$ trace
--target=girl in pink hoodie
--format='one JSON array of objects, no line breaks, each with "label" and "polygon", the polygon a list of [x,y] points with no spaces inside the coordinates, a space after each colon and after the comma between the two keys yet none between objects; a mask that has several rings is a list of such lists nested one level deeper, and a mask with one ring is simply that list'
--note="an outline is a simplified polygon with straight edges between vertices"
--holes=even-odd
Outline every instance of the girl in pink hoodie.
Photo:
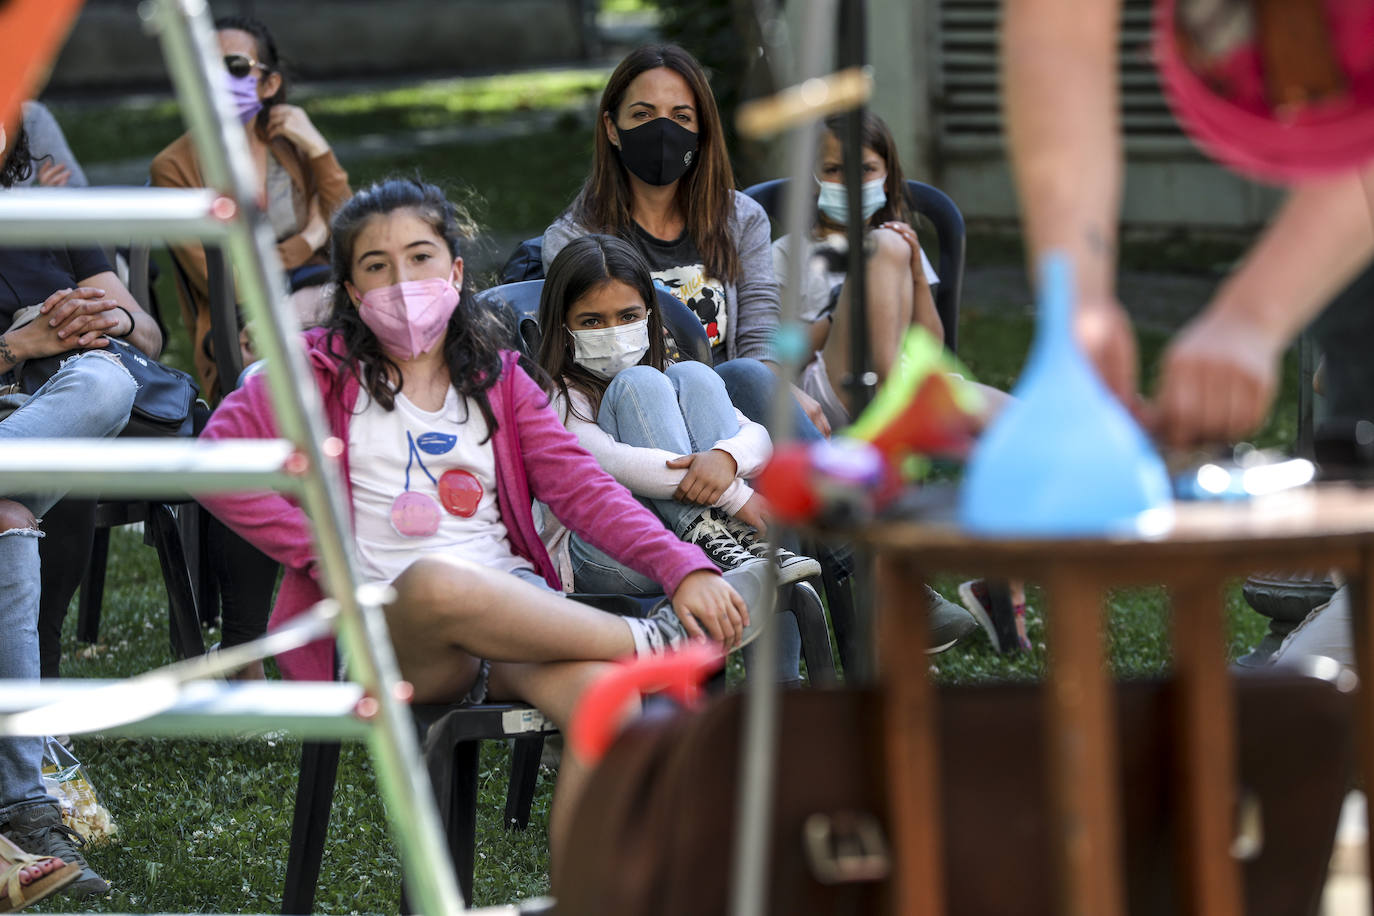
[{"label": "girl in pink hoodie", "polygon": [[[464,295],[456,211],[437,187],[412,180],[389,180],[359,192],[335,217],[333,263],[336,288],[329,322],[305,335],[311,362],[332,433],[347,444],[340,460],[351,498],[358,568],[365,580],[390,583],[397,596],[385,609],[401,674],[414,685],[416,703],[520,699],[533,704],[563,729],[580,695],[606,661],[704,635],[731,648],[753,637],[747,603],[698,548],[680,541],[598,465],[565,428],[515,354],[499,348],[500,328]],[[531,498],[537,498],[582,538],[660,584],[669,598],[647,619],[620,618],[568,600],[532,520]],[[276,493],[207,497],[210,511],[286,568],[272,620],[278,625],[320,599],[308,519],[297,506]],[[223,401],[203,434],[209,438],[274,437],[276,432],[263,375],[259,373]],[[549,829],[556,858],[567,816],[585,774],[581,762],[566,750]],[[335,675],[332,646],[323,642],[278,659],[288,678],[329,679]],[[762,576],[731,578],[748,596],[761,595]]]}]

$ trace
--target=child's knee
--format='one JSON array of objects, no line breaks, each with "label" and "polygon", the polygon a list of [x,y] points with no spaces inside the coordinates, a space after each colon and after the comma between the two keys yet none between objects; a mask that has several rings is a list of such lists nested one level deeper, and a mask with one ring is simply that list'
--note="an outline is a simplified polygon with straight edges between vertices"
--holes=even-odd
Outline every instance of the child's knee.
[{"label": "child's knee", "polygon": [[672,364],[666,368],[665,374],[676,386],[679,392],[698,390],[706,390],[724,392],[724,382],[714,369],[699,361],[690,360]]},{"label": "child's knee", "polygon": [[674,392],[671,384],[663,373],[649,366],[637,365],[626,368],[617,373],[607,387],[607,397],[614,398],[618,392],[632,391],[641,396],[672,396]]},{"label": "child's knee", "polygon": [[911,249],[906,239],[899,233],[890,229],[878,228],[873,230],[871,234],[874,244],[873,260],[878,263],[909,265],[911,257]]}]

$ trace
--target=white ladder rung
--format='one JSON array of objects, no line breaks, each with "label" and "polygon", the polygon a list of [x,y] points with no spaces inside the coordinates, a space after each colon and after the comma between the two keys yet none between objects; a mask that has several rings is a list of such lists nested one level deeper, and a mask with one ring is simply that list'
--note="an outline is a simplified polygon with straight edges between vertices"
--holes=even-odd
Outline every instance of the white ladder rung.
[{"label": "white ladder rung", "polygon": [[[354,713],[365,690],[355,682],[234,682],[198,681],[180,685],[178,698],[167,708],[139,721],[102,730],[100,734],[169,737],[248,737],[279,731],[307,740],[367,738],[373,724]],[[81,697],[98,703],[101,689],[117,690],[130,684],[129,680],[55,679],[40,682],[0,680],[0,715],[26,711]]]},{"label": "white ladder rung", "polygon": [[0,198],[0,244],[28,246],[72,242],[95,244],[116,239],[158,243],[171,239],[197,238],[214,241],[226,238],[239,209],[234,200],[212,189],[126,188],[50,188],[7,190]]},{"label": "white ladder rung", "polygon": [[291,442],[282,440],[111,439],[6,439],[0,451],[0,493],[44,492],[58,490],[75,495],[177,496],[201,493],[262,490],[299,490],[306,463]]}]

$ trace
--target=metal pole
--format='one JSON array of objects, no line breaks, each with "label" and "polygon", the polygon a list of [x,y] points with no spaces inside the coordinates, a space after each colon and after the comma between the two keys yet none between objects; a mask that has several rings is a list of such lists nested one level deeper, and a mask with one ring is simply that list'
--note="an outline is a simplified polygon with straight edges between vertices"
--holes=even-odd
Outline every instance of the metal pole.
[{"label": "metal pole", "polygon": [[294,312],[285,306],[287,293],[271,227],[256,204],[254,173],[244,132],[238,130],[204,0],[163,0],[150,10],[146,3],[140,12],[159,27],[165,51],[208,183],[232,196],[241,211],[229,236],[230,261],[238,267],[238,292],[251,318],[270,331],[258,341],[265,358],[273,408],[283,435],[294,443],[313,472],[302,477],[303,504],[312,519],[324,589],[341,603],[338,635],[349,676],[360,683],[377,704],[372,746],[378,777],[406,867],[407,887],[422,911],[436,916],[464,908],[463,899],[455,881],[408,708],[390,689],[401,681],[380,606],[358,601],[352,549],[346,538],[351,526],[336,465],[326,458],[326,446],[333,457],[344,447],[324,427],[322,403],[303,351],[297,344],[301,330]]},{"label": "metal pole", "polygon": [[[876,379],[868,364],[870,358],[866,295],[865,221],[862,210],[862,163],[864,106],[859,106],[844,114],[842,143],[844,160],[844,177],[848,199],[848,216],[846,232],[849,246],[846,285],[850,299],[849,308],[850,336],[849,370],[845,377],[851,416],[856,416],[867,406],[873,395]],[[862,68],[866,62],[865,38],[866,20],[864,0],[841,0],[837,24],[837,68]]]},{"label": "metal pole", "polygon": [[[769,841],[774,803],[778,718],[778,688],[771,670],[750,677],[744,717],[744,739],[741,744],[739,805],[736,814],[736,849],[730,911],[735,916],[764,916],[771,857]],[[814,197],[812,181],[819,126],[810,120],[788,133],[790,175],[783,204],[784,229],[793,242],[775,347],[779,378],[769,424],[775,444],[786,442],[793,436],[793,406],[790,385],[804,359],[809,357],[808,338],[798,321],[799,297],[805,265],[803,254],[809,234]],[[828,23],[834,22],[834,0],[812,0],[803,11],[802,42],[794,83],[820,77],[828,39]],[[778,653],[777,628],[770,619],[756,643],[756,657],[772,662]],[[763,21],[761,35],[776,34],[776,26]]]}]

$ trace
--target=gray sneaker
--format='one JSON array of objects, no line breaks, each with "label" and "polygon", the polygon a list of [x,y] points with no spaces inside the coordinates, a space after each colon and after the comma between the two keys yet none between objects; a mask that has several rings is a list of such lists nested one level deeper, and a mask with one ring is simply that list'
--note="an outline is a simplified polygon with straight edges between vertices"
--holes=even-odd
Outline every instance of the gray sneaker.
[{"label": "gray sneaker", "polygon": [[[758,637],[762,626],[762,616],[755,612],[763,610],[769,576],[767,561],[751,557],[732,569],[725,571],[722,575],[742,597],[750,611],[751,622],[745,629],[737,648],[741,648]],[[644,635],[648,650],[653,654],[661,654],[686,642],[690,637],[668,598],[664,598],[644,618],[626,618],[630,623]]]},{"label": "gray sneaker", "polygon": [[723,571],[728,571],[755,559],[735,538],[724,524],[712,517],[711,512],[705,512],[683,533],[682,540],[700,547],[710,560]]},{"label": "gray sneaker", "polygon": [[[755,557],[767,559],[774,547],[760,538],[755,528],[718,508],[713,508],[710,513],[717,521],[721,522],[738,543]],[[788,584],[819,576],[822,571],[819,562],[812,557],[796,554],[782,547],[776,547],[779,585]]]},{"label": "gray sneaker", "polygon": [[930,646],[926,649],[927,654],[936,654],[947,650],[979,627],[979,623],[970,612],[963,607],[948,600],[926,585],[930,633]]},{"label": "gray sneaker", "polygon": [[6,835],[17,845],[30,854],[59,857],[69,864],[81,866],[81,873],[77,879],[65,887],[64,891],[75,896],[104,895],[110,892],[111,886],[92,869],[77,848],[86,843],[75,831],[63,824],[58,804],[39,804],[20,809],[12,814],[9,821],[3,828]]}]

